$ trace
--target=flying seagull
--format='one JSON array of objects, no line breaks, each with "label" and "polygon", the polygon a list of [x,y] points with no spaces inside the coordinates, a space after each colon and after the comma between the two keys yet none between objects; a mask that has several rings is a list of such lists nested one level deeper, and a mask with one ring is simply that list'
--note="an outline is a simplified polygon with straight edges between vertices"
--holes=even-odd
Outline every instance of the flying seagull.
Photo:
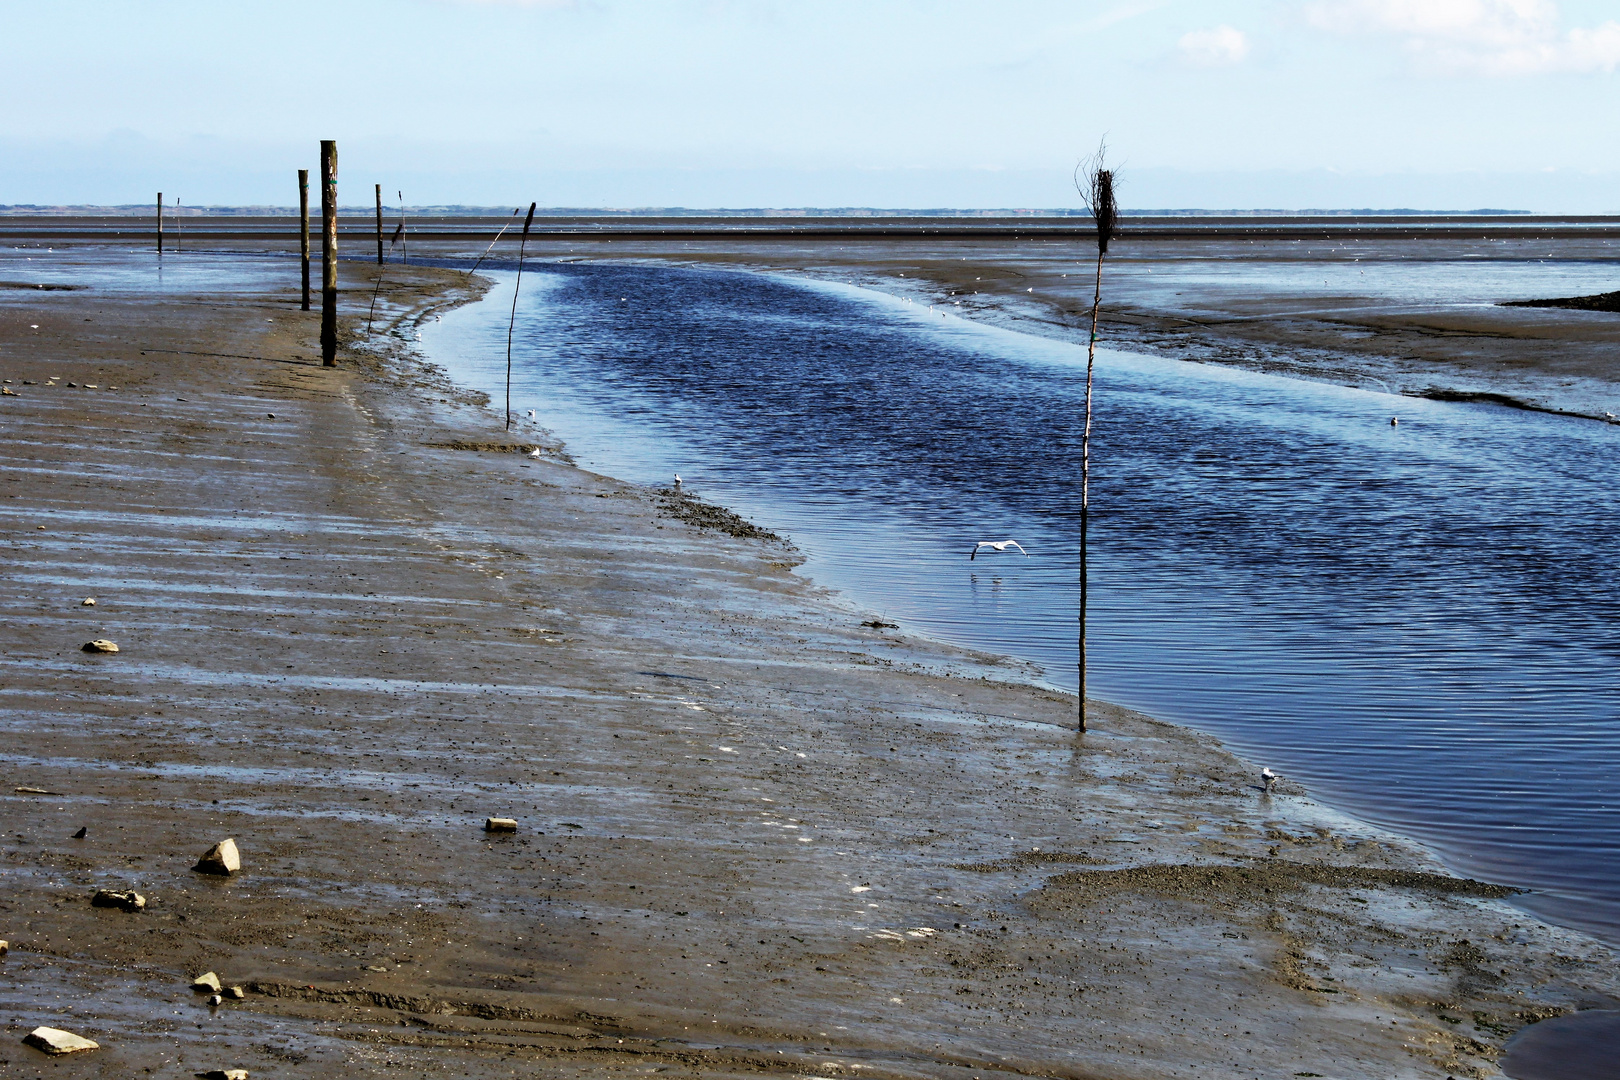
[{"label": "flying seagull", "polygon": [[1028,558],[1028,553],[1014,540],[1005,540],[1000,542],[982,541],[978,542],[973,552],[970,553],[970,561],[974,560],[978,552],[986,548],[990,548],[997,552],[1004,552],[1010,547],[1015,548]]}]

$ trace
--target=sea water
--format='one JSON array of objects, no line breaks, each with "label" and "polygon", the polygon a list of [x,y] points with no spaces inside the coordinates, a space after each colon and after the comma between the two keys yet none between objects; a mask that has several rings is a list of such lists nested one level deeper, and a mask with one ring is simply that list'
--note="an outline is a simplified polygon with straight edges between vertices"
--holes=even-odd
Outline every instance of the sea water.
[{"label": "sea water", "polygon": [[[1432,845],[1459,873],[1530,888],[1525,907],[1620,941],[1620,549],[1612,484],[1620,427],[1490,406],[1427,401],[1101,349],[1098,353],[1091,518],[1090,693],[1214,733],[1334,804]],[[966,321],[870,291],[746,272],[595,264],[551,264],[525,274],[514,342],[514,409],[534,409],[583,465],[632,481],[664,484],[678,471],[690,489],[790,538],[808,556],[802,572],[919,633],[1037,661],[1052,684],[1075,687],[1079,461],[1085,366],[1083,348]],[[489,302],[453,312],[427,329],[425,347],[460,380],[501,398],[512,275],[506,273]],[[1015,539],[1028,551],[967,557],[978,541]]]}]

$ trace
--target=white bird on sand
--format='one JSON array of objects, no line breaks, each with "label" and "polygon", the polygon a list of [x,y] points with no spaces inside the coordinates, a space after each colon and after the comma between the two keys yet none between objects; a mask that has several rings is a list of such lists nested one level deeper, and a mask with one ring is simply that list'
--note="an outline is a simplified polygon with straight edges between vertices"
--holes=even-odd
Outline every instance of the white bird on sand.
[{"label": "white bird on sand", "polygon": [[527,411],[527,415],[529,419],[537,419],[537,411],[532,409]]},{"label": "white bird on sand", "polygon": [[682,479],[678,473],[674,474],[673,488],[678,491],[682,485]]},{"label": "white bird on sand", "polygon": [[541,449],[537,446],[529,451],[528,456],[533,459],[538,459],[541,455]]},{"label": "white bird on sand", "polygon": [[1266,767],[1261,770],[1261,776],[1264,786],[1266,792],[1270,792],[1280,778],[1272,769]]},{"label": "white bird on sand", "polygon": [[982,541],[978,542],[973,552],[970,553],[970,561],[974,560],[979,551],[985,548],[990,548],[997,552],[1005,552],[1009,547],[1016,548],[1021,553],[1028,557],[1028,553],[1014,540],[1005,540],[1000,542]]}]

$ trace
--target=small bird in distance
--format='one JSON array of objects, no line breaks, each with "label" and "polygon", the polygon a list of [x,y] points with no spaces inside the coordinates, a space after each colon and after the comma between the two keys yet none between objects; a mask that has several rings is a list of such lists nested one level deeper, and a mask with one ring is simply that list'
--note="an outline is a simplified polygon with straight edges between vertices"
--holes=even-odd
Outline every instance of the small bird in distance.
[{"label": "small bird in distance", "polygon": [[1005,552],[1009,547],[1015,548],[1022,554],[1028,557],[1028,553],[1014,540],[1006,540],[998,542],[979,541],[974,550],[970,554],[970,561],[973,561],[981,550],[988,548],[998,552]]},{"label": "small bird in distance", "polygon": [[1270,767],[1264,767],[1261,772],[1261,777],[1264,785],[1264,789],[1268,794],[1273,790],[1277,782],[1280,778]]}]

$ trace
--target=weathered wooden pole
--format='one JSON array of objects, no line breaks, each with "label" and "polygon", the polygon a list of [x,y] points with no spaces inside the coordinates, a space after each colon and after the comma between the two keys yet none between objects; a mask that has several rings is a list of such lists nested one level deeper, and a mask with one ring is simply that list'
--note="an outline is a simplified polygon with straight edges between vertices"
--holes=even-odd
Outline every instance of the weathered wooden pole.
[{"label": "weathered wooden pole", "polygon": [[380,267],[384,264],[383,211],[380,182],[375,187],[375,226],[377,257],[377,263]]},{"label": "weathered wooden pole", "polygon": [[408,264],[408,250],[405,235],[405,222],[406,212],[402,190],[398,194],[401,204],[401,217],[396,235],[400,243],[402,255],[402,263]]},{"label": "weathered wooden pole", "polygon": [[1118,214],[1114,188],[1115,173],[1105,167],[1106,145],[1099,147],[1096,157],[1086,164],[1082,194],[1094,218],[1098,251],[1086,371],[1081,471],[1078,667],[1079,698],[1077,731],[1087,731],[1085,709],[1087,697],[1088,546],[1090,453],[1093,418],[1093,377],[1100,303],[1103,264],[1110,240],[1116,235]]},{"label": "weathered wooden pole", "polygon": [[337,340],[337,153],[335,140],[321,140],[321,158],[323,237],[323,270],[321,343],[324,366],[336,366]]},{"label": "weathered wooden pole", "polygon": [[302,295],[301,310],[310,311],[310,255],[308,169],[299,169],[298,176],[300,207],[300,242]]},{"label": "weathered wooden pole", "polygon": [[163,196],[162,192],[157,192],[157,199],[156,226],[157,232],[157,252],[160,256],[163,252]]}]

